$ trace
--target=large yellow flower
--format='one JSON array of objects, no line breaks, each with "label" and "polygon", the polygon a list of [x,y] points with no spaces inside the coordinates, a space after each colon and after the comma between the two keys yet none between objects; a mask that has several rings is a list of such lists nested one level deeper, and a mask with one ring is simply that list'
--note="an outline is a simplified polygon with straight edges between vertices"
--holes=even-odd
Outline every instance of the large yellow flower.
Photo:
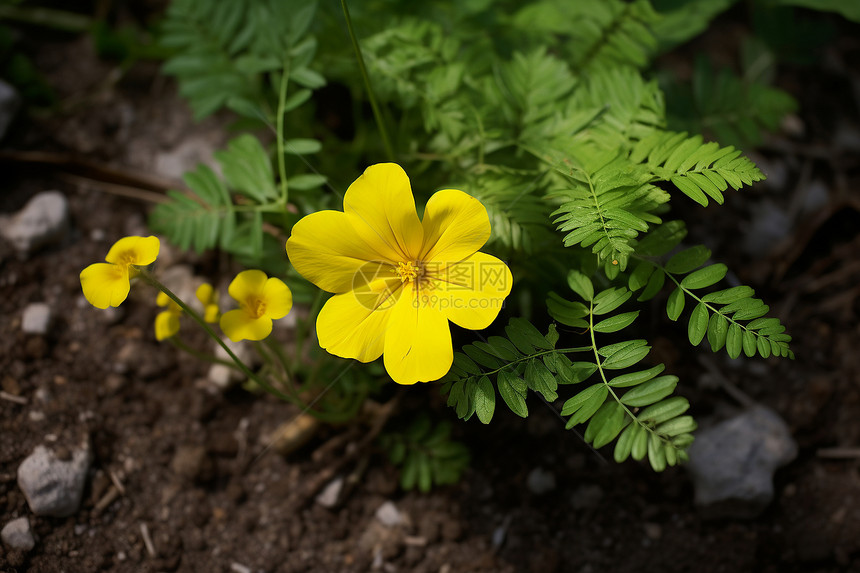
[{"label": "large yellow flower", "polygon": [[105,309],[110,306],[117,307],[126,299],[130,290],[130,281],[137,273],[136,266],[145,266],[155,262],[160,248],[159,238],[152,236],[146,237],[130,236],[121,239],[112,246],[106,257],[106,263],[97,263],[90,265],[80,273],[80,280],[85,298],[95,307]]},{"label": "large yellow flower", "polygon": [[347,189],[344,199],[344,212],[325,210],[306,216],[295,225],[286,246],[290,260],[300,274],[325,291],[335,293],[323,307],[316,322],[320,346],[335,355],[369,362],[384,354],[384,366],[394,381],[403,385],[436,380],[449,371],[454,357],[448,320],[464,328],[476,330],[488,327],[498,314],[512,286],[512,275],[503,261],[478,251],[490,237],[490,222],[485,208],[478,200],[461,191],[449,189],[436,192],[426,204],[423,220],[418,219],[409,180],[402,167],[390,163],[373,165]]}]

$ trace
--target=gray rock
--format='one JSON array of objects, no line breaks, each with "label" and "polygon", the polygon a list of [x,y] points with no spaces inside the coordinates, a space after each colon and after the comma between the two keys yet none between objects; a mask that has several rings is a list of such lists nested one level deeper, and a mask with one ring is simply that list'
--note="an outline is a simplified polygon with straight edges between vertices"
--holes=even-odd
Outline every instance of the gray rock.
[{"label": "gray rock", "polygon": [[774,472],[794,459],[797,454],[797,447],[785,422],[774,411],[762,406],[757,406],[739,415],[699,432],[689,451],[690,460],[687,467],[695,482],[695,501],[706,517],[719,518],[751,518],[757,516],[772,500],[774,495],[773,476]]},{"label": "gray rock", "polygon": [[36,195],[16,214],[2,226],[2,235],[11,242],[20,257],[25,258],[43,246],[54,243],[62,239],[68,230],[69,220],[69,213],[68,202],[64,194],[58,191],[46,191]]},{"label": "gray rock", "polygon": [[30,303],[25,307],[22,317],[22,331],[28,334],[44,335],[48,333],[52,318],[51,307],[45,303]]},{"label": "gray rock", "polygon": [[344,484],[344,479],[342,476],[338,476],[326,485],[319,495],[316,496],[315,500],[317,504],[327,508],[333,508],[338,503]]},{"label": "gray rock", "polygon": [[28,518],[22,516],[7,523],[0,532],[0,537],[5,544],[12,549],[22,551],[30,551],[35,545],[35,541]]},{"label": "gray rock", "polygon": [[17,483],[25,496],[32,512],[39,516],[67,517],[75,513],[79,508],[88,470],[92,460],[90,445],[86,442],[83,446],[73,452],[68,460],[59,459],[54,452],[40,445],[19,465],[17,473]]},{"label": "gray rock", "polygon": [[17,91],[14,87],[0,79],[0,140],[4,137],[8,129],[15,117],[21,105],[21,98]]},{"label": "gray rock", "polygon": [[390,501],[386,501],[377,509],[375,513],[377,520],[387,527],[394,527],[404,522],[404,518],[401,512],[397,508],[394,503]]},{"label": "gray rock", "polygon": [[[245,375],[237,369],[226,366],[222,364],[214,364],[210,366],[207,376],[208,380],[218,389],[225,390],[245,380]],[[248,366],[252,368],[256,366],[259,362],[258,356],[253,351],[251,346],[244,341],[233,342],[227,338],[223,338],[225,343],[238,358]],[[229,362],[233,359],[227,354],[221,346],[213,342],[215,357]]]},{"label": "gray rock", "polygon": [[556,481],[553,473],[538,466],[529,473],[526,480],[528,489],[535,495],[541,495],[553,491],[556,487]]}]

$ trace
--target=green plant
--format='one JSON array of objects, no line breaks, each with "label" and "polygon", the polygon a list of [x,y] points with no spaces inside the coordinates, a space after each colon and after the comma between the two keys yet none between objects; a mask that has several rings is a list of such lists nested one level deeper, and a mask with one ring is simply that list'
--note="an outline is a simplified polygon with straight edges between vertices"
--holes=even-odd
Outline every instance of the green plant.
[{"label": "green plant", "polygon": [[[686,315],[688,341],[698,347],[706,336],[713,353],[792,357],[790,338],[750,287],[720,285],[728,271],[704,246],[684,245],[686,223],[669,217],[673,199],[712,208],[764,176],[733,144],[756,142],[762,128],[772,129],[796,104],[751,72],[743,81],[723,72],[714,77],[702,63],[696,70],[691,110],[667,108],[663,89],[646,74],[657,51],[686,41],[732,2],[701,0],[704,12],[680,6],[657,11],[647,0],[538,1],[525,6],[504,0],[423,6],[416,17],[412,3],[378,1],[356,6],[347,30],[357,33],[364,66],[355,66],[352,45],[341,24],[343,15],[326,6],[291,10],[265,0],[230,3],[174,1],[166,17],[162,42],[177,50],[164,69],[179,78],[180,88],[200,117],[226,106],[246,117],[277,124],[278,142],[268,151],[252,135],[241,135],[217,155],[224,178],[203,167],[185,177],[191,193],[171,192],[170,201],[153,211],[151,225],[185,248],[219,248],[274,271],[283,263],[283,243],[273,237],[287,234],[300,216],[337,205],[337,197],[321,186],[349,181],[364,161],[389,154],[387,139],[372,132],[388,133],[397,160],[423,181],[420,189],[457,188],[477,198],[486,206],[493,226],[489,249],[507,258],[517,284],[506,311],[511,318],[504,330],[463,346],[441,386],[459,417],[489,423],[494,416],[497,393],[514,413],[527,417],[530,390],[551,404],[559,400],[568,428],[585,423],[585,439],[597,448],[615,442],[615,459],[647,458],[657,471],[683,460],[695,427],[686,398],[674,395],[679,379],[648,360],[650,348],[635,321],[646,302],[668,289],[666,312],[672,322]],[[326,135],[302,105],[312,105],[312,91],[328,81],[346,84],[354,97],[373,103],[375,128],[360,113],[355,142],[283,138],[284,132]],[[412,436],[388,439],[394,463],[405,463],[403,485],[425,487],[458,474],[462,456],[435,475],[433,440],[446,441],[422,423]],[[308,153],[326,177],[309,172]],[[719,144],[687,131],[702,131],[719,139]],[[552,322],[545,335],[534,325]],[[317,60],[328,78],[312,70]],[[568,286],[576,296],[560,295]]]},{"label": "green plant", "polygon": [[434,426],[429,417],[423,415],[411,423],[404,431],[388,433],[380,437],[381,447],[388,453],[389,461],[401,470],[400,485],[404,490],[418,489],[423,492],[429,491],[434,485],[438,486],[456,483],[468,466],[470,457],[467,448],[461,443],[451,440],[451,424],[444,420]]}]

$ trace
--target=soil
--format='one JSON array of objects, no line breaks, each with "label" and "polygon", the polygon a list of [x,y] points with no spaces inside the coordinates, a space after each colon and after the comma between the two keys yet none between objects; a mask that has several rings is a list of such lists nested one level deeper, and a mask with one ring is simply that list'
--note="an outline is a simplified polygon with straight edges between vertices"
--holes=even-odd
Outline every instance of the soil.
[{"label": "soil", "polygon": [[[295,407],[236,388],[220,392],[206,382],[207,367],[152,338],[153,294],[140,287],[118,311],[97,311],[82,298],[78,277],[81,268],[102,258],[116,237],[145,232],[146,201],[117,194],[132,185],[61,166],[4,161],[0,212],[13,213],[38,191],[60,188],[71,202],[72,230],[63,241],[20,261],[7,245],[0,246],[0,376],[5,397],[0,404],[0,521],[28,515],[38,542],[27,554],[0,546],[0,571],[57,572],[300,572],[595,572],[672,571],[723,572],[860,571],[860,354],[858,245],[860,237],[858,92],[860,51],[856,26],[846,27],[828,48],[828,66],[785,68],[778,79],[802,102],[792,130],[770,138],[754,157],[773,175],[770,182],[729,196],[724,208],[681,207],[697,241],[706,242],[745,284],[752,284],[790,330],[797,360],[732,360],[688,349],[684,325],[668,323],[657,301],[649,319],[660,334],[653,346],[668,370],[679,374],[702,427],[740,410],[738,392],[777,411],[788,423],[800,449],[796,460],[775,474],[775,500],[760,517],[749,520],[706,520],[693,504],[693,485],[683,468],[657,474],[634,461],[619,465],[591,451],[574,432],[565,432],[554,411],[530,400],[532,414],[526,422],[500,409],[491,426],[455,423],[457,435],[472,449],[472,464],[461,483],[425,494],[399,491],[396,471],[374,450],[346,465],[341,459],[368,429],[360,424],[321,428],[309,443],[286,457],[268,448],[273,430],[299,413]],[[20,119],[4,148],[72,153],[129,174],[157,174],[160,181],[179,175],[170,157],[193,163],[226,140],[225,116],[195,124],[171,82],[158,75],[155,65],[140,64],[113,83],[114,66],[95,57],[89,38],[52,37],[32,49],[35,61],[59,94],[63,113]],[[16,468],[37,444],[73,449],[86,440],[95,454],[80,510],[69,518],[34,517],[16,483]],[[456,420],[431,385],[407,389],[391,424],[395,426],[431,406],[435,417]],[[789,215],[781,236],[762,239],[755,257],[741,247],[768,204]],[[320,475],[359,476],[345,502],[329,510],[313,501]],[[21,310],[30,302],[47,302],[54,311],[54,325],[46,336],[25,335],[21,328]],[[168,249],[160,264],[190,263],[197,272],[225,278],[231,269],[216,257],[201,258]],[[553,472],[557,485],[550,493],[535,495],[525,481],[536,467]],[[403,524],[386,528],[375,516],[378,507],[391,500],[402,514]]]}]

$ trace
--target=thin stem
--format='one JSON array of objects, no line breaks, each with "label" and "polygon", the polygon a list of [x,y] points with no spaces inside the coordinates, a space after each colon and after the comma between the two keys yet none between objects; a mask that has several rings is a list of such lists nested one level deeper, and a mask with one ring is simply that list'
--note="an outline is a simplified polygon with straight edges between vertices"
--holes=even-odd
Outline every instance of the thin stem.
[{"label": "thin stem", "polygon": [[555,349],[547,350],[526,356],[510,362],[495,370],[482,373],[488,376],[510,367],[515,364],[552,353],[561,353],[561,354],[573,352],[583,352],[591,350],[592,347],[572,347],[574,348]]},{"label": "thin stem", "polygon": [[185,352],[198,359],[215,364],[220,364],[231,368],[238,369],[238,367],[231,361],[223,360],[203,352],[198,351],[192,348],[176,336],[168,338],[168,341],[177,348]]},{"label": "thin stem", "polygon": [[137,267],[139,275],[150,284],[166,294],[173,301],[200,326],[215,342],[219,344],[242,372],[267,392],[285,401],[291,401],[289,397],[271,386],[260,377],[250,370],[235,354],[204,320],[201,316],[164,285],[145,269]]},{"label": "thin stem", "polygon": [[348,8],[345,0],[340,0],[350,36],[356,56],[360,72],[366,88],[370,104],[389,160],[394,162],[395,158],[394,151],[385,126],[381,112],[374,94],[366,68],[361,49],[358,43],[353,27]]},{"label": "thin stem", "polygon": [[278,163],[281,192],[281,199],[282,205],[286,205],[288,198],[288,188],[285,165],[284,148],[284,131],[283,126],[284,120],[286,96],[289,74],[289,60],[285,58],[284,65],[279,92],[279,100],[276,120],[277,124],[276,132],[277,142]]}]

